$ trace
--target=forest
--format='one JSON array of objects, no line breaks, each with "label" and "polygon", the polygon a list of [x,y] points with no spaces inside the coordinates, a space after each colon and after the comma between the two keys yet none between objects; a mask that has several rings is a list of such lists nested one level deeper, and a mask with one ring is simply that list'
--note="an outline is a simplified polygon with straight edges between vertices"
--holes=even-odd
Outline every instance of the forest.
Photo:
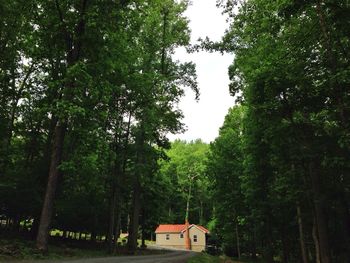
[{"label": "forest", "polygon": [[[219,42],[203,36],[195,46],[190,44],[191,30],[185,12],[190,4],[188,0],[0,0],[0,239],[10,233],[32,240],[39,252],[46,253],[52,240],[59,236],[62,240],[79,239],[102,244],[109,254],[117,254],[119,246],[125,246],[129,254],[135,254],[139,246],[145,246],[145,241],[154,239],[154,232],[158,224],[184,224],[187,203],[190,199],[189,219],[191,223],[203,225],[210,230],[210,239],[218,248],[218,252],[231,257],[259,262],[346,263],[350,261],[350,2],[343,0],[217,0],[216,5],[227,18],[228,28]],[[204,51],[235,54],[228,71],[230,95],[237,101],[229,110],[217,138],[208,144],[199,139],[193,141],[169,140],[168,135],[184,132],[183,113],[178,104],[186,93],[193,94],[193,103],[201,98],[195,63],[174,60],[175,49],[183,47],[190,52]],[[126,245],[117,241],[121,233],[128,233]]]}]

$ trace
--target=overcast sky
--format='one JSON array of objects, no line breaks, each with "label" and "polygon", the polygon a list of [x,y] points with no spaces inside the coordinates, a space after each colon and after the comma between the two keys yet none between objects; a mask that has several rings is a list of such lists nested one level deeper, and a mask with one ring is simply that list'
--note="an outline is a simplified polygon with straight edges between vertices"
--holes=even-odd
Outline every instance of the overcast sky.
[{"label": "overcast sky", "polygon": [[[182,100],[179,107],[183,111],[185,118],[183,120],[188,130],[183,134],[171,135],[168,137],[172,140],[178,138],[189,141],[199,138],[206,142],[213,141],[218,135],[219,128],[222,126],[224,119],[229,107],[234,106],[234,99],[229,94],[228,85],[229,81],[228,76],[228,66],[233,62],[233,56],[228,54],[222,55],[218,53],[200,52],[188,55],[184,49],[178,49],[175,54],[175,58],[181,61],[193,61],[196,65],[199,87],[201,96],[199,102],[195,102],[195,94],[190,90],[186,90],[186,95]],[[215,4],[216,0],[192,0],[192,4],[188,9],[185,14],[190,20],[190,27],[192,31],[191,41],[193,45],[199,37],[203,38],[207,36],[213,40],[220,40],[225,30],[228,26],[220,9],[216,8]]]}]

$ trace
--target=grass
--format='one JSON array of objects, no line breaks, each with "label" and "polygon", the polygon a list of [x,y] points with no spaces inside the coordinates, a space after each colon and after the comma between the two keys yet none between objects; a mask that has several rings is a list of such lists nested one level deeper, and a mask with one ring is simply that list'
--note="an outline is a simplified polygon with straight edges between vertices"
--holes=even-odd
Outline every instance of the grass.
[{"label": "grass", "polygon": [[44,255],[35,249],[35,242],[31,241],[19,239],[0,239],[0,262],[6,262],[12,260],[44,259],[48,259],[83,258],[98,257],[107,255],[105,250],[98,248],[82,248],[67,246],[64,244],[54,244],[49,246],[49,252]]},{"label": "grass", "polygon": [[224,256],[214,256],[204,253],[202,253],[198,255],[191,258],[186,262],[189,263],[262,263],[262,261],[252,261],[248,259],[243,259],[242,261],[238,261],[228,257]]},{"label": "grass", "polygon": [[[157,243],[155,241],[147,240],[145,240],[146,245],[154,245]],[[141,242],[141,241],[140,240],[140,242]]]},{"label": "grass", "polygon": [[[53,259],[77,259],[110,256],[107,252],[106,245],[104,242],[99,242],[93,243],[87,240],[73,240],[63,239],[53,231],[53,234],[50,240],[49,250],[47,254],[40,253],[35,247],[35,242],[28,239],[22,236],[14,235],[4,235],[0,237],[0,262],[6,262],[14,260],[24,260]],[[158,250],[143,250],[141,249],[136,252],[136,255],[147,255],[164,253],[164,251]],[[118,247],[117,255],[127,255],[128,253],[125,243],[124,246]],[[152,244],[152,240],[145,243],[148,244]]]},{"label": "grass", "polygon": [[231,261],[225,261],[225,259],[223,257],[213,256],[210,255],[205,253],[202,253],[198,255],[191,258],[186,262],[189,263],[223,263],[233,262]]}]

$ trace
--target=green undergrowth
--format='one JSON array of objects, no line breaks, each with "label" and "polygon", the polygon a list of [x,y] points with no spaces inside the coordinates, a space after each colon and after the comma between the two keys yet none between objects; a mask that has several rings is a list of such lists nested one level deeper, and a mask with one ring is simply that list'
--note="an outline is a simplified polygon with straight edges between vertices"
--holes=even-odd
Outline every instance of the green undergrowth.
[{"label": "green undergrowth", "polygon": [[[93,243],[90,241],[82,241],[62,239],[53,237],[50,243],[48,252],[44,255],[35,248],[35,242],[21,237],[16,237],[6,235],[8,236],[0,236],[0,262],[5,262],[21,260],[60,259],[71,259],[90,258],[112,256],[107,251],[105,242],[100,242]],[[139,249],[134,255],[146,255],[167,253],[162,250]],[[116,256],[129,255],[126,246],[119,246],[117,250]],[[149,244],[153,242],[145,242]]]},{"label": "green undergrowth", "polygon": [[210,255],[205,253],[202,253],[198,255],[191,258],[186,262],[189,263],[221,263],[226,262],[224,258],[223,257],[213,256]]},{"label": "green undergrowth", "polygon": [[265,263],[262,261],[253,261],[250,259],[243,259],[239,261],[237,259],[233,259],[225,256],[213,256],[205,253],[201,253],[196,256],[193,257],[188,260],[187,263]]},{"label": "green undergrowth", "polygon": [[49,246],[49,252],[45,254],[40,253],[39,251],[35,249],[35,243],[32,241],[17,239],[0,239],[0,262],[7,262],[11,260],[18,260],[41,259],[52,259],[75,258],[84,258],[104,256],[107,255],[105,249],[95,248],[85,248],[71,247],[64,244],[55,244]]}]

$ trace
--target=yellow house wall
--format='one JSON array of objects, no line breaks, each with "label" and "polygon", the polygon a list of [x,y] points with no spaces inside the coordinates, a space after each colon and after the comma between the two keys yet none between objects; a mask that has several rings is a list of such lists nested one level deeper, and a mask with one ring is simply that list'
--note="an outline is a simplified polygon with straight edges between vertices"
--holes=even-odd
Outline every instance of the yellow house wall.
[{"label": "yellow house wall", "polygon": [[[206,241],[205,236],[205,234],[200,230],[194,226],[190,229],[189,233],[190,233],[191,246],[191,250],[200,252],[204,250],[205,250]],[[194,235],[197,235],[197,242],[194,242]]]},{"label": "yellow house wall", "polygon": [[[166,233],[157,233],[156,236],[156,245],[160,246],[177,248],[181,249],[185,249],[185,232],[183,238],[180,238],[180,233],[168,233],[169,235],[169,240],[166,240]],[[191,227],[189,232],[190,234],[191,245],[191,249],[194,251],[198,251],[199,252],[204,250],[206,245],[205,234],[201,231],[195,227]],[[197,235],[197,242],[194,242],[194,235]]]},{"label": "yellow house wall", "polygon": [[156,236],[156,245],[168,247],[183,248],[184,250],[185,246],[185,240],[184,238],[180,238],[180,234],[178,233],[168,233],[169,235],[169,240],[166,240],[166,233],[157,233]]}]

